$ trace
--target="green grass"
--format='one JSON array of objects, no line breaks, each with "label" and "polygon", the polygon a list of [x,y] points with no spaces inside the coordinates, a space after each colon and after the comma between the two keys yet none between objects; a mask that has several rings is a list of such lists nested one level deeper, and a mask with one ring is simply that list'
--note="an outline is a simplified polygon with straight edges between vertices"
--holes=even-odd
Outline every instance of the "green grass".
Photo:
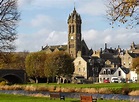
[{"label": "green grass", "polygon": [[[40,97],[33,97],[29,96],[17,95],[1,94],[0,95],[0,102],[65,102],[64,100],[58,100],[60,99],[53,100],[48,99],[50,98]],[[66,102],[74,102],[79,102],[79,100],[73,99],[66,99]]]},{"label": "green grass", "polygon": [[105,83],[91,84],[60,84],[52,83],[48,84],[44,83],[41,83],[37,84],[24,84],[26,85],[41,86],[48,87],[53,86],[57,87],[72,88],[123,88],[124,86],[128,86],[130,88],[139,89],[139,83]]},{"label": "green grass", "polygon": [[[39,97],[34,97],[19,95],[14,95],[4,94],[0,94],[0,102],[79,102],[81,101],[78,99],[72,99],[66,98],[66,100],[64,100],[66,101],[57,99],[55,100],[50,100],[49,98]],[[124,101],[116,100],[99,100],[96,102],[107,102],[105,101],[110,102],[129,102],[131,101],[127,101],[123,100]]]}]

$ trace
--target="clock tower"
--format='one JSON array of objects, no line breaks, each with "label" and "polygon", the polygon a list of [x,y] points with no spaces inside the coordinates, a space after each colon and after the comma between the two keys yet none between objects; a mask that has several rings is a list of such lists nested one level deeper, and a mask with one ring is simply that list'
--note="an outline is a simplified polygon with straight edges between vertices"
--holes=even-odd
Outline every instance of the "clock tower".
[{"label": "clock tower", "polygon": [[73,11],[69,16],[68,19],[68,49],[67,49],[69,54],[73,57],[76,58],[77,56],[78,51],[81,51],[81,25],[82,21],[80,15],[77,13],[75,7]]}]

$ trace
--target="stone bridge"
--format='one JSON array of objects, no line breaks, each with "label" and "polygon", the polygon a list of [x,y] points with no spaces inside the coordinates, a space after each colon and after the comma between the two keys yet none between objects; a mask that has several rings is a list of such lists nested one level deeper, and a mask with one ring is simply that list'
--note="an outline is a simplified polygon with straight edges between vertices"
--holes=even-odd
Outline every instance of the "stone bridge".
[{"label": "stone bridge", "polygon": [[3,78],[8,81],[8,82],[13,84],[18,83],[26,83],[27,75],[26,77],[26,72],[23,70],[9,69],[0,69],[0,77]]}]

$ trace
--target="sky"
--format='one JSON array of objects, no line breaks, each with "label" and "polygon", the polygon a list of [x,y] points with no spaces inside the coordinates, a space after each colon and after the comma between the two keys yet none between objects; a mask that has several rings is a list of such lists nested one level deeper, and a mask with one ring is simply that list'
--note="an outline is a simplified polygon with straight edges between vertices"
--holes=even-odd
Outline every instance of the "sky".
[{"label": "sky", "polygon": [[122,49],[129,49],[131,44],[133,41],[137,44],[139,44],[139,32],[135,29],[126,29],[126,27],[124,26],[111,28],[113,27],[112,26],[108,24],[111,22],[107,19],[106,12],[107,8],[106,5],[108,1],[109,0],[19,0],[18,3],[19,11],[21,14],[20,21],[18,25],[17,32],[18,30],[18,38],[15,42],[16,48],[17,46],[16,51],[27,51],[31,52],[40,51],[42,47],[43,45],[43,47],[47,45],[62,45],[67,44],[68,40],[68,27],[67,20],[69,16],[73,11],[74,7],[75,7],[77,12],[80,14],[82,21],[82,39],[84,39],[88,47],[88,48],[92,48],[94,50],[99,50],[100,48],[104,48],[104,44],[107,43],[108,47],[117,48],[119,44]]}]

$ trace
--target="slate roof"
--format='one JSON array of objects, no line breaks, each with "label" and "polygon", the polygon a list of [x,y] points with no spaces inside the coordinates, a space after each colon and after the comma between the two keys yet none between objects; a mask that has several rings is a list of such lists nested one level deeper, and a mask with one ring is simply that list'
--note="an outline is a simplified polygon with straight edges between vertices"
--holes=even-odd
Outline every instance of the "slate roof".
[{"label": "slate roof", "polygon": [[135,58],[139,56],[139,54],[137,53],[127,53],[133,58]]},{"label": "slate roof", "polygon": [[43,46],[42,50],[46,50],[49,49],[53,52],[56,48],[60,51],[66,51],[67,49],[67,45],[61,45],[49,46],[48,45],[44,47]]},{"label": "slate roof", "polygon": [[[106,68],[102,68],[100,72],[100,76],[102,73],[103,75],[104,69],[107,69],[111,71],[111,74],[114,74],[117,70],[118,68],[104,67]],[[131,71],[130,70],[129,68],[124,68],[118,67],[122,69],[125,74],[127,74]]]}]

